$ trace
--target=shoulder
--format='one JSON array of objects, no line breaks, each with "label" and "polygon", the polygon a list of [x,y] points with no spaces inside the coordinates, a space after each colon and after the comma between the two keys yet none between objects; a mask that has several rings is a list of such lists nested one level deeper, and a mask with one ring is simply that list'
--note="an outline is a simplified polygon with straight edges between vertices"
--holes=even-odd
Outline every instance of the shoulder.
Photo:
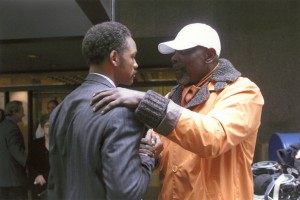
[{"label": "shoulder", "polygon": [[226,96],[235,96],[237,95],[241,100],[244,99],[256,101],[262,103],[264,102],[263,97],[260,88],[252,81],[248,78],[244,77],[239,77],[236,81],[228,85],[222,92]]},{"label": "shoulder", "polygon": [[3,130],[3,129],[8,130],[12,130],[16,129],[14,130],[19,130],[18,125],[14,122],[10,120],[7,118],[5,118],[0,124],[1,129]]},{"label": "shoulder", "polygon": [[137,123],[139,122],[136,118],[134,114],[134,110],[130,108],[124,107],[117,107],[111,110],[102,117],[105,118],[111,123],[111,122],[118,123],[130,123],[134,122]]},{"label": "shoulder", "polygon": [[239,77],[234,83],[244,84],[245,85],[249,85],[250,86],[251,85],[258,88],[258,87],[253,81],[246,77]]},{"label": "shoulder", "polygon": [[144,125],[143,124],[143,123],[137,119],[134,113],[134,109],[123,107],[118,107],[113,109],[104,115],[103,116],[107,121],[110,125],[115,127],[117,126],[125,128],[123,126],[130,127],[133,129],[139,128]]},{"label": "shoulder", "polygon": [[237,83],[235,84],[238,88],[238,86],[244,88],[244,90],[248,91],[252,91],[253,93],[261,95],[261,91],[258,85],[249,79],[245,77],[241,77],[237,79]]},{"label": "shoulder", "polygon": [[252,81],[248,78],[244,77],[240,77],[235,81],[233,82],[228,84],[225,88],[225,90],[241,90],[243,91],[248,90],[252,90],[258,92],[260,92],[260,90],[258,86]]}]

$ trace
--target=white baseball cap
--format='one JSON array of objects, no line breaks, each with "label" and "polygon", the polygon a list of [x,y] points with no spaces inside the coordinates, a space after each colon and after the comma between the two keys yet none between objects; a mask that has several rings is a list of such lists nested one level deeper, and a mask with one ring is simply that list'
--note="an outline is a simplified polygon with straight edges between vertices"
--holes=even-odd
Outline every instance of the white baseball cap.
[{"label": "white baseball cap", "polygon": [[160,53],[164,54],[168,54],[173,53],[177,50],[183,50],[191,48],[198,46],[202,46],[207,48],[211,48],[215,49],[216,53],[219,57],[221,49],[221,47],[220,40],[218,34],[214,29],[209,26],[205,24],[199,23],[194,23],[186,26],[181,29],[174,40],[161,43],[158,45],[158,49]]}]

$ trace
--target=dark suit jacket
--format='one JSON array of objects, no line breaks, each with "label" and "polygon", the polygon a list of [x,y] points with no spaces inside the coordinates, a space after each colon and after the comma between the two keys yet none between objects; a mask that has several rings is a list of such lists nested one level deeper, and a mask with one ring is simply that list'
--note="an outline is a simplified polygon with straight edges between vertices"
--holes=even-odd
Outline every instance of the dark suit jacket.
[{"label": "dark suit jacket", "polygon": [[[32,194],[32,195],[36,200],[37,196],[37,195],[41,193],[47,189],[48,177],[50,168],[49,161],[49,152],[47,148],[45,146],[45,137],[34,139],[29,147],[28,166],[29,175],[30,187]],[[39,184],[34,184],[35,179],[38,175],[42,175],[47,183],[42,186]]]},{"label": "dark suit jacket", "polygon": [[65,98],[52,112],[50,118],[50,128],[49,132],[50,142],[49,154],[50,160],[50,172],[48,181],[48,199],[91,200],[97,199],[128,200],[140,200],[148,188],[154,163],[154,159],[146,156],[139,156],[138,151],[141,137],[146,132],[146,127],[135,119],[133,110],[123,107],[118,107],[103,115],[98,112],[93,112],[92,108],[89,104],[93,94],[97,91],[113,87],[107,80],[99,75],[93,74],[89,74],[81,86],[76,89]]},{"label": "dark suit jacket", "polygon": [[0,156],[1,160],[0,169],[0,187],[13,187],[24,186],[27,180],[25,168],[26,164],[27,157],[25,152],[25,148],[23,136],[16,122],[15,122],[9,117],[5,117],[4,121],[0,122]]}]

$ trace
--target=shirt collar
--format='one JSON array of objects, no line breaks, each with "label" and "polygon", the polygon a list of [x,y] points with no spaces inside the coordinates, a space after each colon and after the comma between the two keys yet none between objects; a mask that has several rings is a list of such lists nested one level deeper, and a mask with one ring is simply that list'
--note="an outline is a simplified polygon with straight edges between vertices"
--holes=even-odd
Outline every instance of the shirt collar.
[{"label": "shirt collar", "polygon": [[107,80],[115,87],[116,87],[115,83],[108,77],[102,74],[98,73],[91,73],[89,74],[93,74],[101,76]]}]

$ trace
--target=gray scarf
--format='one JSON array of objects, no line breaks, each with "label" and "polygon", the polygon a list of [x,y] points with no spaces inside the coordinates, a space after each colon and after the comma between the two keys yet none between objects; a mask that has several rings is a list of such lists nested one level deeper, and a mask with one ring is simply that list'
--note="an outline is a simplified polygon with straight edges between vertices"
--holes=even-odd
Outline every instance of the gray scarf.
[{"label": "gray scarf", "polygon": [[[235,69],[231,62],[226,59],[220,59],[219,61],[219,65],[215,71],[213,73],[211,77],[200,89],[195,95],[191,101],[185,106],[186,108],[191,109],[194,107],[203,103],[208,99],[210,92],[209,94],[208,86],[209,82],[215,82],[215,86],[214,90],[215,92],[219,92],[223,90],[227,84],[227,83],[231,83],[237,80],[237,78],[241,76],[241,73]],[[181,102],[183,89],[181,85],[178,85],[173,88],[172,89],[168,97],[170,99],[176,103],[176,104],[181,105]]]}]

